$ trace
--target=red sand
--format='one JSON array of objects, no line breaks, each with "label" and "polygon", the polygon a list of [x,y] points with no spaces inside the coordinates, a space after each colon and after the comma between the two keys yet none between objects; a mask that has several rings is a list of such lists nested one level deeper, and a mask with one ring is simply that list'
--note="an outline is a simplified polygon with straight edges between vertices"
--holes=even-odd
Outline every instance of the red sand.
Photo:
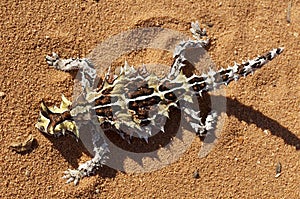
[{"label": "red sand", "polygon": [[[300,141],[299,109],[300,105],[300,38],[300,1],[293,1],[290,12],[291,24],[286,21],[288,1],[254,0],[247,4],[242,1],[167,1],[163,4],[156,1],[142,1],[138,0],[118,1],[54,1],[47,3],[40,1],[0,1],[0,20],[1,24],[0,43],[1,60],[0,65],[0,92],[4,92],[5,96],[0,98],[0,141],[1,145],[0,184],[0,198],[185,198],[300,198],[300,157],[299,153]],[[209,36],[213,38],[213,44],[208,52],[218,66],[226,66],[234,62],[253,57],[270,49],[281,46],[285,47],[284,53],[252,76],[230,85],[226,90],[228,99],[226,119],[219,142],[207,157],[199,159],[198,153],[202,143],[197,138],[187,152],[175,163],[155,172],[140,174],[126,174],[106,167],[101,170],[98,175],[83,179],[77,187],[67,183],[61,178],[64,170],[77,167],[79,162],[90,159],[82,152],[84,148],[68,137],[57,140],[49,140],[34,127],[38,117],[39,105],[42,98],[49,103],[59,103],[62,92],[68,97],[72,96],[73,80],[70,74],[50,69],[44,60],[45,55],[55,51],[63,57],[84,57],[95,48],[98,43],[113,35],[138,27],[147,27],[153,25],[161,26],[188,33],[189,23],[196,20],[207,28]],[[39,145],[30,153],[23,155],[11,151],[8,146],[18,138],[24,139],[32,133]],[[275,170],[278,162],[282,163],[282,175],[275,179]],[[200,179],[192,178],[195,169],[199,169]]]}]

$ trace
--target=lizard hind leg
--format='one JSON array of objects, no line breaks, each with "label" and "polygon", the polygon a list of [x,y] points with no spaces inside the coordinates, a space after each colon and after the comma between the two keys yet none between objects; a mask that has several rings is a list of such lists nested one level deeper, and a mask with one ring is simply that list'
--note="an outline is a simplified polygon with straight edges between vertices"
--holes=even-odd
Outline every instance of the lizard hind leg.
[{"label": "lizard hind leg", "polygon": [[[173,55],[174,61],[172,65],[169,73],[168,76],[169,79],[175,79],[180,73],[185,66],[186,68],[186,63],[192,63],[195,58],[198,59],[199,55],[197,54],[200,52],[204,53],[210,43],[210,41],[207,37],[207,33],[205,28],[200,28],[200,26],[198,22],[193,22],[192,21],[190,30],[195,40],[188,40],[180,42],[175,48]],[[194,53],[197,51],[198,53]],[[190,55],[192,54],[193,56]]]}]

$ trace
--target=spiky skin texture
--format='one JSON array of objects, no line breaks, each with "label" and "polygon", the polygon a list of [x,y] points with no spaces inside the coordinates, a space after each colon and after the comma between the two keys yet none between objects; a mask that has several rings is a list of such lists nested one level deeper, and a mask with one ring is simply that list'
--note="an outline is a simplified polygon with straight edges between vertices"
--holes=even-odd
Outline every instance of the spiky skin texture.
[{"label": "spiky skin texture", "polygon": [[[152,74],[149,74],[145,68],[136,69],[129,66],[126,62],[124,67],[121,67],[121,72],[110,81],[107,75],[104,82],[100,88],[94,89],[95,85],[96,71],[92,63],[86,59],[61,59],[54,52],[52,57],[46,56],[47,63],[57,69],[65,71],[76,70],[81,74],[81,80],[82,92],[80,101],[70,102],[63,96],[60,108],[49,108],[42,101],[39,120],[36,126],[41,132],[55,136],[67,133],[73,133],[78,139],[80,136],[80,126],[79,121],[92,119],[94,113],[97,117],[94,123],[98,123],[102,128],[113,128],[122,135],[124,133],[130,136],[136,136],[147,140],[151,136],[153,131],[164,131],[164,125],[165,121],[169,116],[170,107],[180,108],[190,125],[198,135],[203,136],[208,131],[212,129],[216,121],[216,113],[212,110],[207,117],[204,124],[201,121],[200,113],[192,108],[193,100],[191,96],[201,96],[202,92],[212,91],[222,85],[228,85],[231,81],[236,80],[251,73],[258,69],[281,53],[284,48],[277,48],[270,51],[264,55],[248,61],[216,71],[211,69],[207,74],[198,75],[194,74],[188,77],[182,73],[182,69],[185,65],[186,60],[185,55],[187,49],[192,48],[203,48],[208,45],[209,40],[203,40],[203,36],[206,36],[206,31],[200,28],[198,23],[192,23],[191,31],[196,39],[182,42],[176,48],[174,54],[174,62],[167,77],[161,79]],[[67,182],[74,181],[75,185],[83,177],[91,175],[95,169],[103,165],[109,151],[105,142],[99,135],[94,134],[93,141],[94,150],[95,154],[92,160],[80,165],[78,169],[66,171],[64,178],[68,178]]]}]

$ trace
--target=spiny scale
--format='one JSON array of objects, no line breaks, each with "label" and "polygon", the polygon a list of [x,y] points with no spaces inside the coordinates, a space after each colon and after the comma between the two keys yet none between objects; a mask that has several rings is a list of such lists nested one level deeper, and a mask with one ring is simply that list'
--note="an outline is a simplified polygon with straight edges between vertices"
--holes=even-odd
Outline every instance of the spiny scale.
[{"label": "spiny scale", "polygon": [[[125,63],[124,67],[121,67],[121,72],[110,82],[105,78],[101,88],[97,89],[93,89],[96,73],[95,68],[89,60],[85,59],[61,59],[54,52],[53,57],[47,56],[47,63],[59,70],[68,71],[76,69],[81,76],[81,83],[83,90],[82,96],[83,100],[72,102],[68,101],[63,95],[61,107],[48,108],[42,101],[39,120],[36,126],[39,130],[46,134],[55,135],[65,134],[66,132],[73,133],[78,139],[80,135],[78,120],[87,120],[90,116],[87,114],[94,112],[98,119],[99,125],[103,128],[109,127],[114,129],[121,133],[125,133],[131,136],[137,136],[146,140],[146,142],[153,132],[164,131],[164,124],[169,115],[170,108],[175,107],[181,109],[184,116],[197,134],[204,135],[207,131],[212,129],[217,117],[215,112],[213,111],[208,115],[204,125],[201,121],[200,112],[192,108],[193,101],[192,96],[195,95],[201,96],[202,92],[215,90],[221,85],[228,85],[231,81],[236,80],[253,72],[258,69],[281,53],[284,48],[277,48],[272,50],[264,55],[248,61],[215,71],[211,69],[207,74],[186,76],[182,73],[182,69],[188,61],[185,56],[188,48],[201,48],[207,46],[209,40],[202,40],[203,36],[206,36],[206,31],[201,29],[198,23],[192,23],[192,30],[193,35],[197,40],[184,41],[177,46],[174,55],[174,62],[167,77],[161,79],[142,68],[136,69]],[[108,151],[107,145],[103,139],[101,146],[95,146],[94,150],[96,154],[92,160],[85,163],[76,170],[69,170],[65,176],[69,181],[73,181],[77,183],[80,178],[90,175],[95,168],[102,165]]]}]

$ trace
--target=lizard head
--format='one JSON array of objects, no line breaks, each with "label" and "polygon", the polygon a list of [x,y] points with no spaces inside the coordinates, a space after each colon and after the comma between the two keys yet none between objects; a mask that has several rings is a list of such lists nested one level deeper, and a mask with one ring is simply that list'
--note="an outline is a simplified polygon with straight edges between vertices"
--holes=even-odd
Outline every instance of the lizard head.
[{"label": "lizard head", "polygon": [[43,100],[42,102],[38,120],[38,121],[35,126],[37,128],[42,132],[48,135],[54,136],[65,135],[67,132],[72,133],[77,137],[75,138],[79,138],[79,134],[78,129],[74,121],[71,116],[69,107],[71,106],[71,102],[67,100],[63,95],[61,104],[59,108],[54,106],[53,108],[47,107]]}]

